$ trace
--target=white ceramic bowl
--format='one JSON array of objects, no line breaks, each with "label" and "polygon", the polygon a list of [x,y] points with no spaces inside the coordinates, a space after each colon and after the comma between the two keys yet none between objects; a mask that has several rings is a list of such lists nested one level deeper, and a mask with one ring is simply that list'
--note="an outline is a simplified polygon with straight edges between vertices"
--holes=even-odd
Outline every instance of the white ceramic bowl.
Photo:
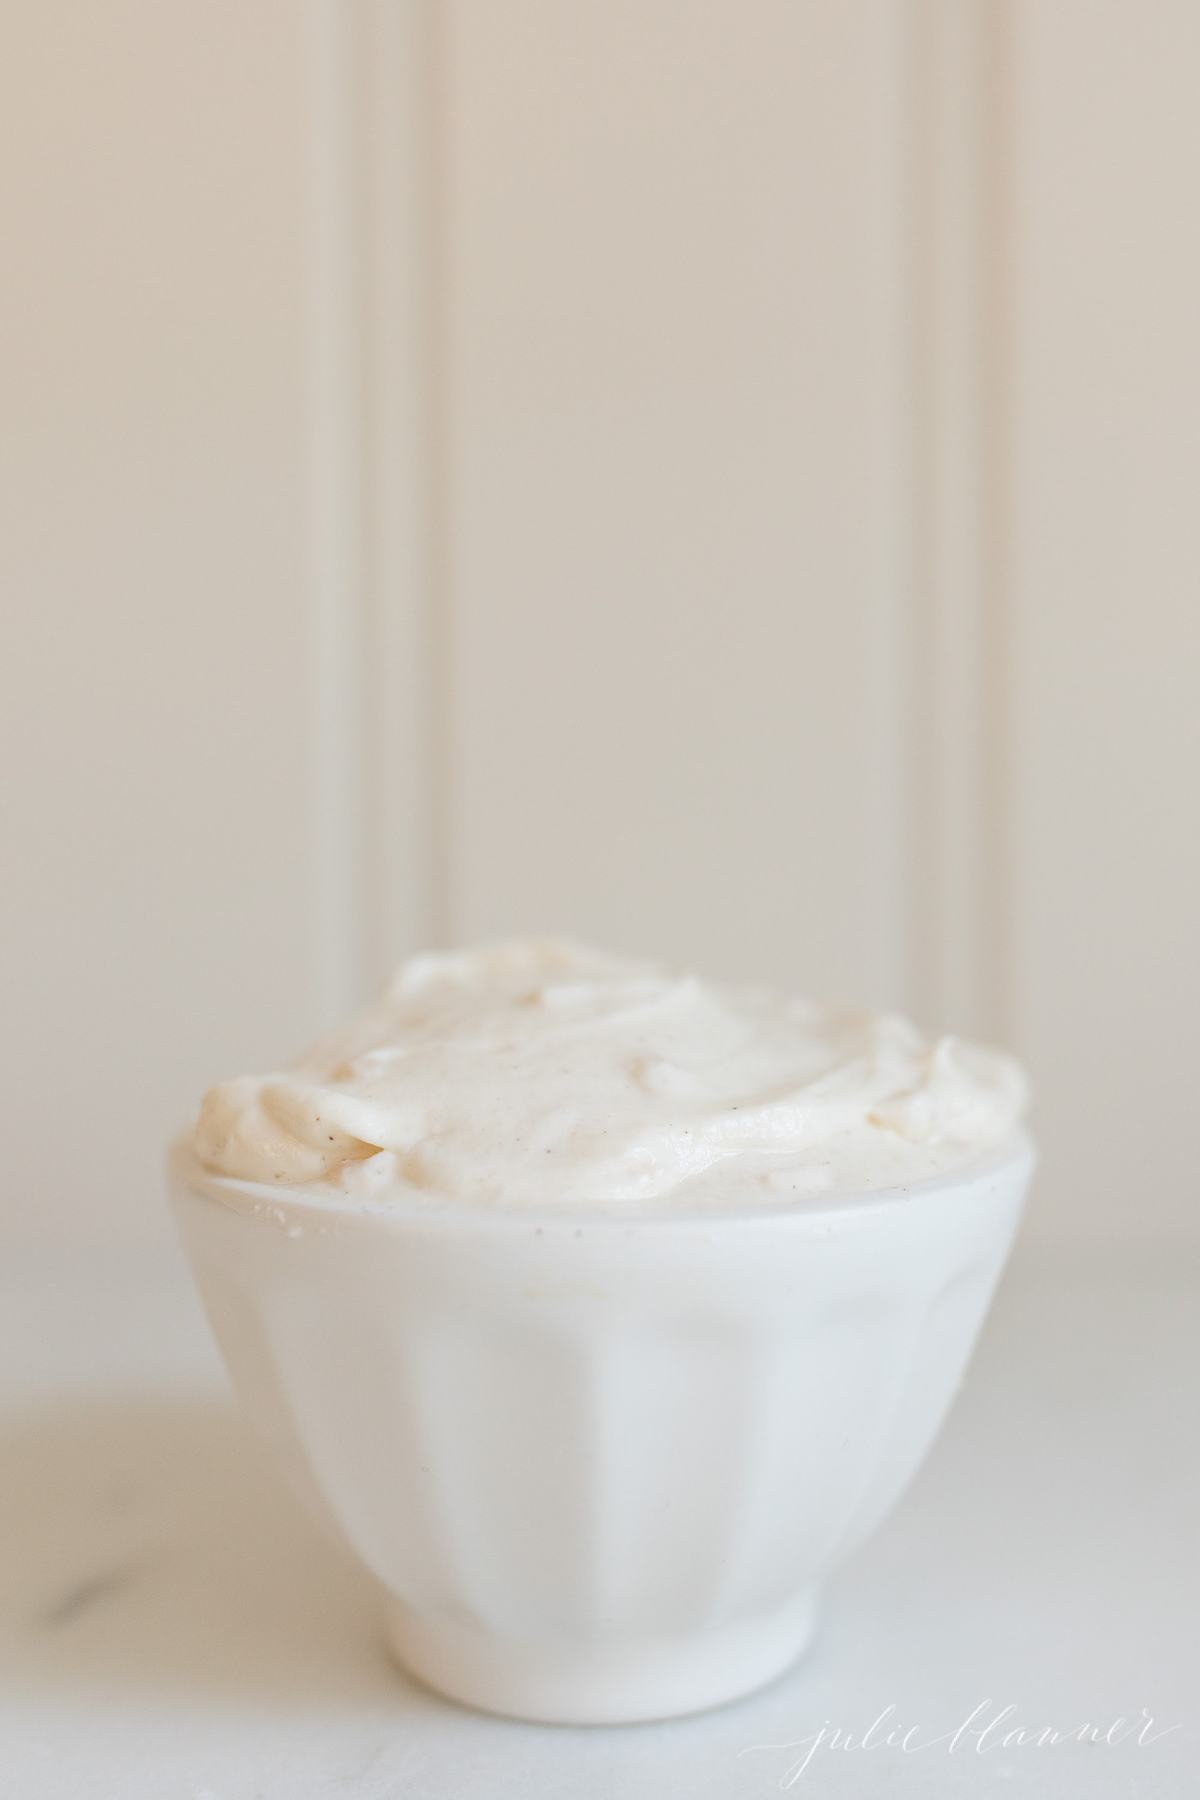
[{"label": "white ceramic bowl", "polygon": [[1011,1243],[1033,1164],[1032,1145],[1022,1136],[999,1157],[909,1189],[757,1210],[635,1215],[625,1207],[535,1211],[424,1201],[385,1206],[207,1176],[183,1144],[171,1156],[177,1217],[213,1326],[242,1397],[310,1504],[338,1530],[386,1591],[387,1634],[400,1661],[437,1690],[487,1710],[546,1721],[611,1722],[675,1715],[735,1698],[781,1673],[811,1638],[819,1585],[833,1565],[881,1521],[925,1455],[959,1383]]}]

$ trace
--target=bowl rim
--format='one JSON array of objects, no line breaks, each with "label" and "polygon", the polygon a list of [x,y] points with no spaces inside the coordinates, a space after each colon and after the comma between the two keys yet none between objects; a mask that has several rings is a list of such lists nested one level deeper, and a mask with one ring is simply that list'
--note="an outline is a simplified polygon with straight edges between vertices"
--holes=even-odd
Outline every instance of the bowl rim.
[{"label": "bowl rim", "polygon": [[396,1199],[357,1198],[315,1183],[277,1185],[218,1174],[205,1167],[193,1151],[190,1128],[173,1138],[167,1160],[169,1183],[175,1194],[217,1203],[230,1213],[248,1217],[268,1216],[278,1223],[320,1220],[327,1225],[360,1225],[407,1230],[509,1230],[532,1227],[543,1233],[550,1226],[638,1229],[691,1226],[713,1228],[798,1221],[826,1231],[842,1220],[911,1209],[915,1211],[955,1190],[991,1191],[1015,1178],[1027,1181],[1038,1161],[1037,1147],[1028,1127],[1020,1125],[998,1146],[961,1164],[908,1183],[743,1204],[723,1204],[718,1201],[651,1205],[623,1200],[574,1200],[509,1203],[411,1191]]}]

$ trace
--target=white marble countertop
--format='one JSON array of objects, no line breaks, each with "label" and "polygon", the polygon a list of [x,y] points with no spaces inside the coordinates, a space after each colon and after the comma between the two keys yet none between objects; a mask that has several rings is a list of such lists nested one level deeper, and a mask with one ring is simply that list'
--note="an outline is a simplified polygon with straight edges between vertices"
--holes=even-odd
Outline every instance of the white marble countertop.
[{"label": "white marble countertop", "polygon": [[[755,1800],[781,1791],[839,1796],[1087,1796],[1089,1800],[1177,1800],[1200,1792],[1200,1268],[1184,1263],[1084,1267],[1023,1259],[1009,1276],[962,1399],[933,1458],[887,1528],[834,1585],[818,1646],[784,1681],[744,1703],[688,1721],[617,1729],[541,1728],[469,1715],[406,1682],[382,1652],[370,1585],[308,1526],[239,1422],[181,1266],[117,1259],[8,1259],[0,1287],[0,1792],[17,1800],[531,1800]],[[1139,1729],[1116,1743],[998,1744],[1004,1730],[1112,1726],[1122,1715]],[[870,1747],[805,1749],[824,1726],[862,1735],[891,1706]],[[987,1738],[972,1736],[1007,1705],[1014,1710]],[[879,1740],[914,1728],[908,1752]],[[952,1751],[947,1738],[974,1716]]]}]

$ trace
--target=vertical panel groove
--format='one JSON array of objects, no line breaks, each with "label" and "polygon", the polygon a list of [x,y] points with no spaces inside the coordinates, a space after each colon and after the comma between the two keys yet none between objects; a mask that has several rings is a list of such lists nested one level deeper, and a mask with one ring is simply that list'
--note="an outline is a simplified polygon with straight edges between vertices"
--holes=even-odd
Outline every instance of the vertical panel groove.
[{"label": "vertical panel groove", "polygon": [[875,995],[876,1002],[912,1010],[917,1004],[914,945],[915,888],[918,876],[914,819],[920,773],[914,736],[917,695],[910,649],[913,613],[914,525],[911,422],[916,392],[916,368],[913,354],[915,281],[912,229],[914,161],[910,150],[914,96],[911,74],[911,29],[906,7],[886,11],[887,30],[876,34],[876,52],[883,60],[879,84],[885,99],[880,134],[869,150],[880,177],[875,288],[881,298],[877,371],[881,450],[872,668],[869,673],[871,713],[875,721],[875,839],[879,847],[879,872],[888,900],[881,914],[888,937],[879,960],[891,991]]},{"label": "vertical panel groove", "polygon": [[428,376],[426,399],[427,449],[430,474],[429,506],[429,683],[430,687],[428,876],[427,939],[432,945],[448,945],[456,935],[452,856],[455,797],[453,786],[454,662],[452,637],[454,621],[449,512],[452,451],[449,440],[450,310],[447,213],[450,199],[447,171],[450,119],[447,90],[449,76],[447,12],[434,0],[426,0],[426,87],[427,229],[425,243],[426,348]]},{"label": "vertical panel groove", "polygon": [[1004,956],[1003,693],[1004,524],[1002,415],[1004,321],[996,293],[1001,270],[996,220],[1002,153],[997,41],[1002,0],[917,0],[912,13],[914,53],[914,361],[913,445],[915,861],[913,929],[919,1011],[933,1023],[1003,1035]]},{"label": "vertical panel groove", "polygon": [[310,439],[312,556],[314,886],[321,1011],[332,1018],[359,1002],[401,955],[444,934],[441,722],[444,657],[439,654],[438,499],[441,459],[436,455],[439,370],[433,198],[433,0],[310,0],[311,216]]},{"label": "vertical panel groove", "polygon": [[985,842],[982,936],[984,1024],[995,1038],[1020,1046],[1020,1024],[1016,991],[1018,968],[1013,932],[1015,830],[1013,816],[1013,712],[1012,415],[1014,329],[1011,208],[1013,100],[1013,10],[1009,0],[986,0],[983,55],[986,78],[983,100],[983,176],[985,383],[984,645],[986,664],[984,707],[984,811],[988,826]]},{"label": "vertical panel groove", "polygon": [[378,982],[402,955],[445,938],[445,688],[441,414],[442,314],[438,216],[437,6],[434,0],[365,0],[361,95],[366,126],[364,152],[363,399],[366,445],[369,827],[367,837],[369,972]]},{"label": "vertical panel groove", "polygon": [[310,0],[307,8],[309,143],[309,318],[307,396],[311,578],[311,739],[309,781],[313,809],[312,864],[308,874],[314,901],[317,1003],[323,1016],[331,1019],[353,1002],[362,986],[365,889],[363,851],[362,771],[363,655],[361,494],[363,469],[358,393],[360,347],[357,314],[356,148],[354,138],[352,11],[331,0]]}]

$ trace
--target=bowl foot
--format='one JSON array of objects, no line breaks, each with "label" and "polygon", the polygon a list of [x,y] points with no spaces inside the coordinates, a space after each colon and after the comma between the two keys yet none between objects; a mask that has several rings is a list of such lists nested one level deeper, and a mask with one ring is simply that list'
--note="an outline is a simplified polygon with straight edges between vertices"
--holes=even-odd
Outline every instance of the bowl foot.
[{"label": "bowl foot", "polygon": [[424,1618],[394,1599],[388,1599],[384,1623],[390,1649],[402,1666],[428,1686],[465,1705],[496,1714],[545,1723],[606,1724],[662,1719],[702,1710],[740,1698],[780,1676],[810,1644],[816,1624],[816,1598],[810,1592],[765,1618],[672,1638],[611,1643],[536,1644],[492,1636],[465,1624]]}]

